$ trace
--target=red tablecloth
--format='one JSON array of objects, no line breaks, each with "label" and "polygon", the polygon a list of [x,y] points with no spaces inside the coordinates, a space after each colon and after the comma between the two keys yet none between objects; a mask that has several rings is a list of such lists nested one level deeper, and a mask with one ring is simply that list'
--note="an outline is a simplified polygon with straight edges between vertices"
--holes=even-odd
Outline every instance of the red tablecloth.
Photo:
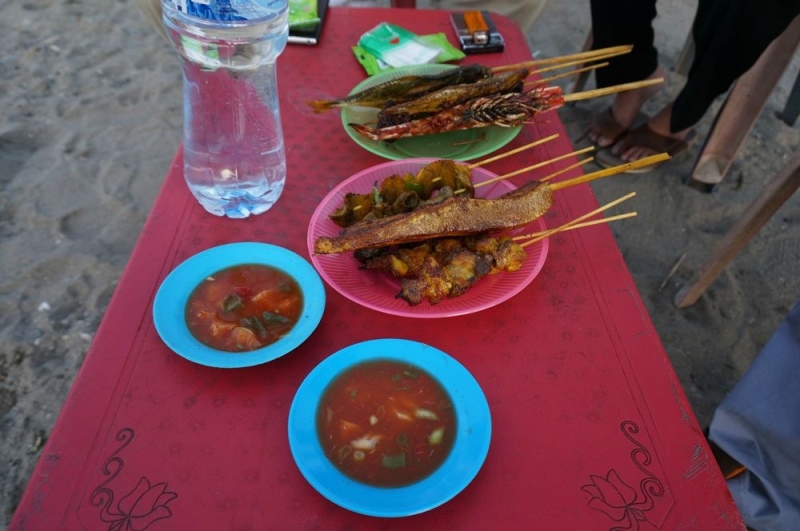
[{"label": "red tablecloth", "polygon": [[[350,51],[360,35],[382,21],[394,22],[419,34],[443,32],[454,41],[447,12],[435,11],[332,8],[319,46],[290,46],[279,60],[279,81],[289,169],[284,195],[270,212],[247,220],[220,219],[207,214],[186,191],[178,152],[111,303],[15,515],[12,529],[161,529],[439,529],[744,529],[743,525],[609,229],[601,225],[554,236],[543,271],[525,290],[500,306],[463,317],[440,319],[397,318],[361,307],[327,287],[327,309],[318,328],[306,343],[290,354],[265,365],[239,370],[219,370],[193,364],[172,353],[158,337],[152,322],[152,300],[161,281],[179,262],[211,246],[238,241],[262,241],[284,246],[308,258],[305,239],[309,218],[324,195],[344,178],[383,160],[357,146],[344,132],[337,111],[315,116],[305,101],[343,95],[366,76]],[[488,457],[474,481],[452,501],[423,514],[391,521],[358,515],[327,501],[303,479],[291,456],[286,431],[289,406],[302,379],[325,357],[351,343],[382,337],[400,337],[427,343],[454,356],[475,376],[488,398],[494,431]],[[560,139],[488,166],[500,174],[573,150],[556,112],[550,112],[526,127],[509,148],[558,132]],[[588,184],[561,191],[545,222],[554,227],[598,206]],[[511,21],[496,17],[507,44],[505,53],[467,58],[496,66],[530,59],[525,38]],[[539,169],[539,177],[574,161]],[[532,177],[515,177],[516,185]]]}]

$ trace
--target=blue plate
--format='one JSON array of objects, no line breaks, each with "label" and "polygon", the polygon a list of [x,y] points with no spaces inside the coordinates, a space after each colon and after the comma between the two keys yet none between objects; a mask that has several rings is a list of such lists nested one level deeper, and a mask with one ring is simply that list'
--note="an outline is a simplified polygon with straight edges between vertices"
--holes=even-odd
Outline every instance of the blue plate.
[{"label": "blue plate", "polygon": [[[258,365],[275,359],[292,351],[310,336],[321,320],[326,300],[323,284],[319,275],[307,260],[288,249],[264,243],[243,242],[218,246],[196,254],[180,264],[165,278],[155,297],[153,315],[157,332],[170,349],[190,361],[206,366],[222,368],[237,368]],[[304,307],[298,323],[283,337],[271,345],[250,352],[234,353],[217,350],[205,345],[196,339],[188,329],[185,318],[185,309],[189,296],[203,279],[223,269],[242,264],[259,264],[274,267],[288,274],[297,281],[303,293]]]},{"label": "blue plate", "polygon": [[[398,339],[380,339],[355,344],[338,351],[324,360],[307,376],[298,389],[289,412],[288,431],[290,448],[300,472],[319,493],[337,505],[364,515],[383,517],[400,517],[421,513],[439,506],[454,497],[469,484],[481,468],[489,449],[491,434],[491,418],[487,401],[477,381],[458,361],[440,350],[421,343]],[[428,477],[412,485],[394,488],[369,486],[351,479],[335,468],[325,455],[319,442],[314,421],[318,403],[328,384],[341,373],[355,364],[378,359],[401,361],[416,366],[434,376],[450,395],[456,411],[457,433],[453,448],[444,463]]]}]

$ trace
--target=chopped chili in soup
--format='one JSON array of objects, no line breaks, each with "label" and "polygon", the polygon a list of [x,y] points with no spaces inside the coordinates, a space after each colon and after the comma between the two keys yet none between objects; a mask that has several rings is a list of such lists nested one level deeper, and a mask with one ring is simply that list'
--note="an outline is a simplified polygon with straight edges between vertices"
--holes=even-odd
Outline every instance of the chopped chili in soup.
[{"label": "chopped chili in soup", "polygon": [[352,479],[372,486],[395,487],[413,484],[430,475],[442,464],[453,447],[456,430],[456,418],[450,397],[440,384],[426,372],[409,364],[388,360],[377,360],[358,364],[339,375],[324,391],[317,410],[317,431],[323,450],[336,468]]},{"label": "chopped chili in soup", "polygon": [[298,321],[303,309],[303,299],[302,292],[297,282],[283,271],[267,266],[255,264],[243,264],[222,270],[210,276],[200,283],[190,296],[186,308],[186,319],[189,330],[200,342],[214,349],[231,352],[251,351],[273,343],[290,331]]}]

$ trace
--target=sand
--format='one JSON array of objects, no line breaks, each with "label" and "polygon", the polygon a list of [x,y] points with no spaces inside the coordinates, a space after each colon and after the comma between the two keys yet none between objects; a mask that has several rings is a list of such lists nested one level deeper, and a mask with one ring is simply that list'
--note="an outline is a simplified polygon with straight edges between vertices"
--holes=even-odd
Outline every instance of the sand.
[{"label": "sand", "polygon": [[[130,0],[6,0],[0,3],[0,110],[0,419],[0,522],[7,523],[23,491],[108,304],[181,137],[181,86],[178,60]],[[797,58],[768,103],[728,177],[714,194],[703,194],[682,184],[698,151],[699,144],[653,173],[601,181],[593,185],[602,203],[635,189],[637,218],[613,225],[613,230],[644,301],[701,424],[707,424],[715,407],[744,371],[792,304],[800,297],[800,193],[789,200],[695,306],[679,311],[672,302],[677,289],[689,282],[709,251],[800,143],[800,125],[789,126],[776,118],[798,71]],[[532,50],[543,57],[579,51],[589,25],[588,2],[573,0],[551,3],[528,35]],[[693,0],[659,1],[658,44],[665,67],[673,67],[695,11]],[[589,100],[557,111],[575,139],[608,99]],[[652,112],[679,89],[682,78],[671,74],[667,87],[646,110]],[[711,123],[713,111],[697,126],[700,139]],[[687,256],[675,274],[664,284],[678,257]]]}]

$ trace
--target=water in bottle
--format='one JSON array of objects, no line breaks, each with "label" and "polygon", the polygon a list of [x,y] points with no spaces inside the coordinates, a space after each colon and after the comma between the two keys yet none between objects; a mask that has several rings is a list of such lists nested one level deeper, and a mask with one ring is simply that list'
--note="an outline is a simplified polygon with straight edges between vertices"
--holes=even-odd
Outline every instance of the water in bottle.
[{"label": "water in bottle", "polygon": [[184,173],[189,189],[205,209],[215,215],[242,218],[267,211],[280,197],[285,184],[286,165],[277,89],[276,60],[285,47],[288,36],[288,0],[162,0],[163,20],[170,39],[183,61],[184,113]]}]

